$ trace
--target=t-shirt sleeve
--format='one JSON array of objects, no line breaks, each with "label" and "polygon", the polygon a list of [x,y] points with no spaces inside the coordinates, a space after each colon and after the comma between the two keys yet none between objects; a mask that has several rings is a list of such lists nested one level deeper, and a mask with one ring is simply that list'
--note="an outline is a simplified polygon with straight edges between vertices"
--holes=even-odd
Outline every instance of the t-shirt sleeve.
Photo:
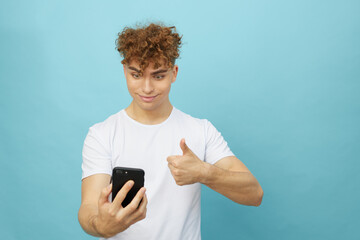
[{"label": "t-shirt sleeve", "polygon": [[90,128],[84,142],[82,154],[83,161],[82,164],[82,179],[94,174],[103,173],[111,175],[112,168],[111,165],[111,152],[108,146],[104,142],[96,133],[95,129]]},{"label": "t-shirt sleeve", "polygon": [[207,120],[205,120],[205,137],[206,139],[205,158],[204,160],[209,163],[212,164],[216,163],[219,160],[225,157],[231,156],[235,156],[234,155],[228,146],[227,142],[224,139],[220,132]]}]

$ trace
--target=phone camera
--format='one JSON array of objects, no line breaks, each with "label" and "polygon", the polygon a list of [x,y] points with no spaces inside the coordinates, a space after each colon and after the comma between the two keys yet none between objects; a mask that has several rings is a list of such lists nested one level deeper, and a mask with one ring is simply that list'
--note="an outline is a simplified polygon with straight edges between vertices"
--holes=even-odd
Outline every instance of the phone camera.
[{"label": "phone camera", "polygon": [[129,172],[125,171],[125,175],[126,174]]}]

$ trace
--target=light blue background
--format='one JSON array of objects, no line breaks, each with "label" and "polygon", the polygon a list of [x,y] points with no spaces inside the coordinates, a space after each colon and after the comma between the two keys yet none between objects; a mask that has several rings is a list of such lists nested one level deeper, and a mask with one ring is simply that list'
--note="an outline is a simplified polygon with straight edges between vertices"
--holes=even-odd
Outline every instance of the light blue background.
[{"label": "light blue background", "polygon": [[23,1],[0,1],[0,160],[0,219],[1,239],[94,239],[83,232],[77,220],[77,212],[80,204],[81,154],[83,141],[89,127],[128,105],[131,99],[127,92],[119,56],[114,45],[117,34],[125,26],[146,21],[160,20],[175,26],[184,37],[177,82],[172,87],[171,101],[178,108],[196,117],[209,119],[222,133],[233,151],[248,167],[260,182],[265,192],[262,205],[258,208],[238,205],[207,188],[203,187],[202,210],[202,234],[204,240],[225,239],[359,239],[360,163],[360,1],[311,1],[307,0],[245,1]]}]

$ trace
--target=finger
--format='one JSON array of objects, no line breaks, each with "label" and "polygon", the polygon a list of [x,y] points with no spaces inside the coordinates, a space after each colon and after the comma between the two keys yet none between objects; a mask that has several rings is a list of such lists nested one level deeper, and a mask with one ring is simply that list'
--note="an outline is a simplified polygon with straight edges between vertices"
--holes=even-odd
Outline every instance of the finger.
[{"label": "finger", "polygon": [[176,181],[178,169],[173,166],[170,164],[168,164],[168,166],[173,177],[175,181]]},{"label": "finger", "polygon": [[173,156],[168,156],[167,159],[168,162],[176,162],[180,157],[181,159],[182,155],[171,155]]},{"label": "finger", "polygon": [[109,201],[108,199],[112,189],[112,184],[108,185],[107,187],[103,188],[100,194],[99,200],[99,204],[102,205],[108,202]]},{"label": "finger", "polygon": [[143,186],[137,193],[130,203],[123,209],[126,210],[128,215],[134,212],[139,206],[139,204],[145,193],[146,190]]},{"label": "finger", "polygon": [[176,161],[178,157],[179,156],[171,156],[167,158],[168,163],[174,166],[176,166]]},{"label": "finger", "polygon": [[148,201],[147,196],[145,193],[140,204],[139,209],[142,210],[146,210],[147,205]]},{"label": "finger", "polygon": [[172,174],[173,174],[173,172],[176,168],[176,167],[169,163],[168,162],[168,166]]},{"label": "finger", "polygon": [[134,213],[132,221],[134,223],[143,219],[146,217],[147,208],[147,204],[148,202],[146,194],[144,194],[144,197],[143,197],[141,202],[140,205],[135,213]]},{"label": "finger", "polygon": [[133,186],[134,185],[134,181],[130,180],[128,181],[127,181],[117,194],[112,204],[112,207],[115,209],[119,209],[121,208],[121,204],[124,200],[126,196],[130,190]]},{"label": "finger", "polygon": [[180,142],[180,148],[182,149],[183,153],[183,155],[186,155],[193,154],[193,153],[187,145],[184,138],[182,138]]},{"label": "finger", "polygon": [[169,156],[168,158],[167,156],[167,162],[170,163],[173,161],[174,157],[173,156]]}]

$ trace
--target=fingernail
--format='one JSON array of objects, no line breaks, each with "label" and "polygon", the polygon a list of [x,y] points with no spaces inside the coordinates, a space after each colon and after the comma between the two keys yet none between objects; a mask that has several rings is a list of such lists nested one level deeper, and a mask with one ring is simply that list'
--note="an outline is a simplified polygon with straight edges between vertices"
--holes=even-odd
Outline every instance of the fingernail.
[{"label": "fingernail", "polygon": [[132,187],[134,184],[134,182],[133,181],[129,181],[128,186]]}]

